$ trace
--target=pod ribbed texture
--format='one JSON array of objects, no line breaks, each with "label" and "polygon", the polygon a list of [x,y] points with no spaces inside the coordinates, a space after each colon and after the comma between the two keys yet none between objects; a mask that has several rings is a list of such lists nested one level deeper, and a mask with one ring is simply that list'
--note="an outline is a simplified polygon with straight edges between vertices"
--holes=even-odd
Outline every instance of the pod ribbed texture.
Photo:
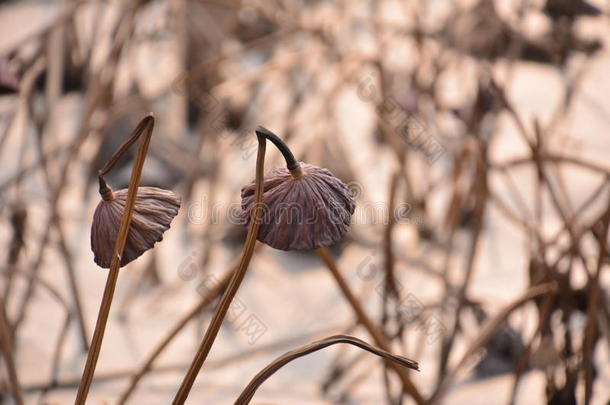
[{"label": "pod ribbed texture", "polygon": [[[347,232],[355,208],[355,204],[350,191],[344,183],[333,175],[329,170],[300,162],[303,177],[295,179],[286,168],[275,169],[264,177],[263,216],[258,235],[258,240],[280,250],[308,250],[331,246],[338,242]],[[242,205],[242,217],[245,223],[249,223],[254,200],[255,181],[241,189]]]},{"label": "pod ribbed texture", "polygon": [[[163,240],[163,233],[170,228],[170,223],[177,214],[181,203],[181,198],[173,192],[153,187],[139,187],[137,194],[131,223],[124,251],[120,261],[122,267],[140,256],[157,242]],[[113,192],[115,199],[108,201],[101,200],[95,211],[91,231],[91,246],[95,256],[94,260],[101,268],[109,268],[116,239],[125,207],[128,192],[127,188]]]}]

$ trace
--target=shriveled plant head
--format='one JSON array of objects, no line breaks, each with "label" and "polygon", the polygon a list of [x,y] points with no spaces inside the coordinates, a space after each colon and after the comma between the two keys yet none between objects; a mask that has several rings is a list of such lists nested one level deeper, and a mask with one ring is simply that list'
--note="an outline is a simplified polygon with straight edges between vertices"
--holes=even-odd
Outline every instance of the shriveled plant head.
[{"label": "shriveled plant head", "polygon": [[[120,266],[124,266],[134,260],[153,247],[155,243],[163,240],[163,233],[170,228],[170,223],[177,214],[181,203],[181,198],[171,191],[153,187],[138,187],[124,250],[120,262]],[[106,184],[103,176],[109,172],[123,154],[137,139],[144,130],[136,128],[133,135],[124,143],[99,173],[99,191],[102,198],[95,211],[91,229],[91,247],[94,254],[94,260],[101,268],[110,268],[116,241],[126,204],[128,193],[128,189],[122,189],[115,192]],[[140,123],[139,127],[144,124]]]},{"label": "shriveled plant head", "polygon": [[[274,134],[264,128],[258,127],[257,132],[273,142],[283,154],[287,164],[287,168],[278,168],[268,173],[264,178],[263,216],[258,235],[258,240],[280,250],[311,250],[336,244],[347,232],[356,206],[348,187],[328,170],[302,162],[297,162],[287,146]],[[242,205],[242,214],[245,224],[249,223],[253,207],[255,183],[253,182],[241,189]]]},{"label": "shriveled plant head", "polygon": [[[169,229],[171,222],[178,212],[181,202],[181,198],[173,192],[155,187],[139,187],[137,193],[129,231],[120,264],[124,266],[134,260],[153,247],[155,243],[163,240],[163,233]],[[125,207],[128,192],[126,188],[114,192],[107,186],[102,195],[102,200],[98,205],[95,211],[91,231],[91,245],[94,256],[95,263],[104,268],[110,267],[116,239]]]},{"label": "shriveled plant head", "polygon": [[[163,232],[169,228],[169,224],[178,211],[180,199],[171,192],[155,188],[139,187],[145,160],[149,148],[154,126],[154,117],[152,113],[142,119],[131,135],[99,172],[100,193],[103,198],[95,212],[92,228],[92,247],[98,264],[109,269],[93,336],[75,401],[76,405],[85,405],[101,349],[108,318],[121,266],[136,258],[162,238]],[[140,137],[142,138],[135,158],[128,189],[113,193],[102,177],[111,170],[120,158]]]}]

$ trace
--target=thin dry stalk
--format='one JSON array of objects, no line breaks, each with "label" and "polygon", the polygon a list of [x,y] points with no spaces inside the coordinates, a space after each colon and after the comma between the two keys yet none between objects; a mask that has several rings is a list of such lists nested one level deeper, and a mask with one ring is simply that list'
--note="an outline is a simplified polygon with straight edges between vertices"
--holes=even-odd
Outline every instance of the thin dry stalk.
[{"label": "thin dry stalk", "polygon": [[[337,330],[342,330],[347,328],[347,324],[334,324],[327,327],[317,330],[293,336],[289,338],[279,340],[266,344],[261,345],[214,359],[205,363],[207,367],[215,369],[220,369],[229,365],[245,361],[272,351],[282,350],[295,345],[303,341],[318,338],[329,334]],[[42,383],[40,382],[21,387],[24,393],[28,393],[47,390],[50,388],[59,389],[66,389],[77,388],[80,382],[78,378],[59,379],[56,383],[46,382]],[[132,369],[116,369],[112,370],[101,371],[96,374],[95,382],[106,382],[125,379],[133,375],[136,371]],[[161,374],[174,373],[182,371],[189,365],[186,362],[178,361],[167,364],[160,365],[153,368],[148,372]]]},{"label": "thin dry stalk", "polygon": [[6,313],[4,298],[0,295],[0,348],[7,370],[10,388],[14,401],[19,405],[23,405],[24,402],[20,385],[12,353],[12,341]]},{"label": "thin dry stalk", "polygon": [[[53,219],[52,224],[56,231],[58,239],[59,249],[64,261],[69,283],[70,290],[74,301],[75,317],[80,336],[82,349],[84,353],[89,350],[88,335],[85,324],[83,307],[80,297],[81,295],[78,286],[74,264],[73,256],[67,242],[61,221]],[[44,179],[48,190],[50,194],[54,191],[54,186],[52,182],[50,161],[45,158],[42,131],[37,128],[38,133],[35,140],[40,161],[44,174]],[[57,204],[50,205],[51,218],[60,219],[59,208]],[[28,112],[32,117],[35,116],[32,103],[29,103]],[[51,123],[50,124],[52,132],[54,129]],[[55,84],[56,88],[60,84]]]},{"label": "thin dry stalk", "polygon": [[53,352],[51,364],[52,364],[51,369],[50,383],[41,393],[39,403],[41,404],[45,404],[45,397],[50,390],[56,387],[59,381],[60,365],[63,349],[67,340],[72,314],[68,311],[65,315],[65,320],[59,332]]},{"label": "thin dry stalk", "polygon": [[547,294],[552,293],[557,290],[557,285],[553,283],[548,283],[532,287],[519,297],[509,304],[485,324],[479,334],[469,346],[456,365],[446,376],[440,383],[439,387],[430,399],[430,403],[437,403],[441,398],[452,383],[458,373],[471,357],[481,348],[485,345],[497,330],[500,325],[506,321],[511,313],[524,304],[537,297]]},{"label": "thin dry stalk", "polygon": [[471,238],[468,250],[464,278],[458,290],[457,295],[458,301],[452,329],[447,338],[443,340],[439,362],[439,385],[446,373],[449,357],[453,347],[454,342],[461,327],[461,315],[467,300],[467,292],[471,282],[475,268],[475,260],[480,243],[480,239],[483,229],[483,225],[487,201],[489,195],[487,175],[487,145],[481,142],[477,144],[477,152],[475,155],[475,172],[471,191],[474,196],[474,207]]},{"label": "thin dry stalk", "polygon": [[[50,283],[38,275],[37,274],[27,273],[21,269],[17,268],[14,274],[29,280],[36,278],[36,282],[40,284],[49,294],[52,298],[58,302],[65,310],[68,314],[70,311],[70,307],[67,302],[63,298],[61,293]],[[5,273],[0,273],[4,278],[9,276]]]},{"label": "thin dry stalk", "polygon": [[258,373],[250,382],[242,392],[235,402],[236,405],[247,405],[250,401],[259,387],[269,378],[284,366],[294,360],[332,345],[341,343],[350,344],[364,350],[381,357],[390,362],[398,367],[403,367],[416,370],[419,370],[417,362],[404,357],[392,354],[387,351],[376,348],[361,340],[348,335],[335,335],[300,347],[290,351],[279,357]]},{"label": "thin dry stalk", "polygon": [[[384,228],[383,241],[385,272],[384,283],[381,306],[381,326],[382,331],[387,331],[387,323],[389,319],[389,302],[392,297],[396,303],[400,303],[400,293],[396,285],[395,268],[395,254],[393,248],[393,233],[396,222],[396,219],[394,214],[395,210],[395,203],[400,173],[396,172],[391,176],[388,199],[388,212],[391,213],[388,218],[387,226]],[[392,397],[390,385],[389,370],[385,367],[383,375],[383,379],[388,403],[398,403]],[[399,319],[399,313],[394,313],[395,317]],[[400,330],[404,327],[398,322]],[[402,172],[406,175],[406,171]]]},{"label": "thin dry stalk", "polygon": [[136,156],[128,189],[128,195],[126,200],[125,207],[116,241],[113,255],[95,329],[82,378],[78,391],[75,403],[81,405],[85,403],[93,378],[95,368],[100,352],[104,334],[117,281],[120,267],[121,259],[128,235],[137,193],[147,152],[150,144],[154,122],[152,113],[143,119],[136,129],[136,133],[144,134]]},{"label": "thin dry stalk", "polygon": [[253,211],[253,216],[242,252],[240,262],[231,279],[227,288],[224,293],[202,341],[200,346],[174,399],[173,404],[183,404],[187,398],[194,382],[209,353],[231,303],[244,277],[253,254],[254,248],[256,243],[262,210],[261,204],[263,192],[264,166],[264,161],[266,145],[266,139],[257,133],[258,145],[258,150],[256,168],[255,207]]},{"label": "thin dry stalk", "polygon": [[66,269],[70,290],[73,298],[75,313],[75,319],[80,336],[83,353],[89,349],[88,340],[88,335],[85,323],[83,307],[76,277],[76,270],[74,264],[73,255],[68,246],[62,226],[60,222],[56,222],[55,225],[58,237],[60,250]]},{"label": "thin dry stalk", "polygon": [[[382,326],[386,323],[388,315],[387,310],[388,301],[390,297],[396,298],[396,301],[400,301],[399,292],[396,285],[395,272],[395,256],[393,248],[393,231],[396,223],[396,219],[394,215],[389,215],[387,225],[384,230],[383,243],[384,248],[385,270],[384,290],[382,308]],[[399,177],[399,173],[394,173],[391,178],[390,185],[390,189],[388,199],[388,213],[394,213]]]},{"label": "thin dry stalk", "polygon": [[226,288],[239,263],[232,266],[230,271],[226,272],[217,284],[186,314],[183,317],[170,331],[150,355],[138,371],[132,375],[129,386],[121,396],[118,402],[119,405],[123,405],[135,390],[139,382],[145,374],[151,370],[153,364],[159,356],[169,344],[188,323],[191,320],[219,296]]},{"label": "thin dry stalk", "polygon": [[538,336],[542,336],[544,329],[548,323],[552,309],[552,305],[555,298],[552,294],[547,294],[544,298],[543,303],[539,312],[540,320],[539,320],[536,332],[530,339],[528,344],[521,355],[514,372],[514,379],[511,393],[511,397],[508,402],[509,405],[515,404],[520,380],[521,377],[527,369],[533,350],[532,350],[535,340]]},{"label": "thin dry stalk", "polygon": [[[50,206],[56,206],[62,194],[71,165],[78,156],[78,154],[92,127],[92,118],[98,108],[107,108],[112,98],[112,90],[114,86],[113,76],[109,74],[110,79],[103,81],[99,75],[93,75],[87,94],[87,102],[84,117],[79,126],[76,137],[68,149],[66,158],[61,168],[58,181],[50,199]],[[137,3],[122,15],[113,40],[111,51],[104,64],[109,71],[117,69],[123,47],[133,27],[136,11],[141,4]],[[34,272],[38,272],[42,264],[47,245],[49,241],[53,222],[59,221],[54,214],[57,210],[53,209],[39,244],[40,248],[33,267]],[[36,278],[32,278],[20,303],[17,317],[12,326],[14,335],[26,315],[28,304],[36,289]]]},{"label": "thin dry stalk", "polygon": [[602,293],[600,290],[600,277],[602,268],[607,257],[607,236],[610,223],[610,205],[604,214],[602,220],[597,225],[602,225],[598,228],[599,232],[599,248],[597,268],[592,280],[590,280],[591,290],[587,310],[587,320],[584,337],[583,348],[583,365],[585,381],[585,404],[590,404],[593,396],[593,380],[594,382],[593,356],[595,345],[597,338],[598,307]]},{"label": "thin dry stalk", "polygon": [[[356,314],[358,322],[364,326],[380,348],[387,351],[391,351],[391,346],[389,340],[365,312],[360,302],[351,289],[341,274],[330,252],[327,248],[320,248],[315,251],[328,268],[335,279],[345,297]],[[424,404],[426,401],[412,382],[403,368],[398,366],[392,362],[387,362],[388,366],[392,368],[398,375],[403,385],[404,390],[411,395],[418,404]]]}]

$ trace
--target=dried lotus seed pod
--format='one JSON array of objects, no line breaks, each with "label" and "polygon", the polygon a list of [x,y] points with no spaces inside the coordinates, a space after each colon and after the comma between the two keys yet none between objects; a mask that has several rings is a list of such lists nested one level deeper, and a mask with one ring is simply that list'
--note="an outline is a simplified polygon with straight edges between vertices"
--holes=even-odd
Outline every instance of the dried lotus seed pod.
[{"label": "dried lotus seed pod", "polygon": [[[163,233],[170,228],[170,223],[177,214],[181,203],[180,197],[171,191],[153,187],[139,187],[137,193],[133,214],[123,254],[121,258],[121,267],[134,260],[153,247],[155,243],[163,240]],[[122,189],[114,192],[104,184],[100,189],[102,200],[98,205],[95,211],[91,231],[91,247],[95,256],[94,260],[101,268],[109,268],[127,198],[128,190]]]},{"label": "dried lotus seed pod", "polygon": [[[280,250],[310,250],[334,245],[344,236],[348,229],[355,209],[355,203],[348,187],[327,169],[296,161],[286,145],[270,131],[260,127],[256,133],[262,133],[278,147],[286,159],[287,168],[275,169],[266,175],[264,180],[263,213],[258,235],[258,240]],[[243,219],[246,225],[250,222],[254,199],[255,181],[241,189]]]}]

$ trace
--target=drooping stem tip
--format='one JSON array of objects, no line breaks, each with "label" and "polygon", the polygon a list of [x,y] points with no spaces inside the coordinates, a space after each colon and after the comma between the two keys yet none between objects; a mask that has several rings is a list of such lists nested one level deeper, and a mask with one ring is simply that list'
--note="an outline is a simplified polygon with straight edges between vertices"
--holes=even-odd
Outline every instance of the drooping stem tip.
[{"label": "drooping stem tip", "polygon": [[[100,353],[107,323],[121,264],[121,256],[124,250],[134,209],[136,198],[145,160],[149,147],[154,125],[154,119],[152,114],[143,119],[134,131],[136,135],[130,137],[130,141],[120,148],[125,149],[134,142],[141,134],[145,135],[139,146],[132,170],[125,207],[117,234],[112,259],[105,286],[93,336],[75,401],[75,405],[85,405],[92,382],[95,370]],[[99,176],[100,186],[100,192],[105,188],[109,189],[102,177],[115,164],[111,162],[107,170],[102,169]],[[125,151],[121,151],[114,161]]]},{"label": "drooping stem tip", "polygon": [[295,158],[292,152],[283,140],[282,141],[279,137],[269,130],[259,125],[256,130],[256,134],[265,138],[272,142],[276,146],[283,156],[286,162],[288,170],[292,173],[295,178],[299,178],[302,176],[302,172],[300,166],[298,162]]}]

